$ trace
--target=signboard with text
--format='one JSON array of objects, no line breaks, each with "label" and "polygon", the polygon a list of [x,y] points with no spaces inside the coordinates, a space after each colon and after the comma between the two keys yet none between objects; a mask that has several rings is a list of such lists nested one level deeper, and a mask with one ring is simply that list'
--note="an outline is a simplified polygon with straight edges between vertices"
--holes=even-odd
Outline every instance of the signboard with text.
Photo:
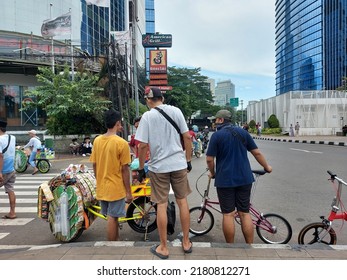
[{"label": "signboard with text", "polygon": [[230,98],[230,106],[233,107],[238,107],[239,105],[239,98]]},{"label": "signboard with text", "polygon": [[170,34],[143,34],[142,37],[142,44],[144,48],[155,47],[171,47],[172,45],[172,35]]},{"label": "signboard with text", "polygon": [[166,74],[167,72],[167,50],[165,49],[162,49],[158,50],[150,50],[150,54],[149,58],[150,58],[149,66],[149,70],[151,74],[154,73],[162,73]]}]

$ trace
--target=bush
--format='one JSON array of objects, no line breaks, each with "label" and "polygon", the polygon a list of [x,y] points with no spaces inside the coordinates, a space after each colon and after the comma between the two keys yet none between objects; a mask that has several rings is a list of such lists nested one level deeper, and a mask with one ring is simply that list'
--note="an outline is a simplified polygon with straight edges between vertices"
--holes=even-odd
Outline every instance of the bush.
[{"label": "bush", "polygon": [[279,121],[275,115],[273,113],[268,119],[268,124],[270,128],[279,128]]},{"label": "bush", "polygon": [[256,122],[253,120],[252,119],[249,123],[249,128],[254,129],[256,125]]}]

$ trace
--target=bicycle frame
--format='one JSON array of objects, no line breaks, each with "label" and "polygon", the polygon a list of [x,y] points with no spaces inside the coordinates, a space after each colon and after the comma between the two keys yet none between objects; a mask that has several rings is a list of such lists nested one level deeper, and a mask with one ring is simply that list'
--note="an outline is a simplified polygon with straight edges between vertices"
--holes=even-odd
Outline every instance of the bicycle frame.
[{"label": "bicycle frame", "polygon": [[[251,215],[252,221],[253,224],[269,232],[275,233],[276,232],[276,228],[268,221],[264,218],[263,213],[262,213],[255,208],[251,202],[249,211]],[[222,214],[221,210],[215,206],[219,205],[219,201],[213,201],[209,199],[210,183],[211,179],[209,176],[207,187],[205,191],[204,190],[203,201],[200,208],[202,208],[201,215],[198,219],[198,223],[199,221],[200,223],[203,218],[205,213],[204,209],[205,209],[209,208],[214,210],[221,214]],[[252,195],[255,191],[255,189],[258,182],[260,176],[266,173],[265,171],[255,171],[254,169],[253,173],[255,177],[255,181],[253,184],[252,189]],[[235,220],[240,224],[238,212],[236,212],[235,215]],[[263,223],[257,224],[260,219]]]},{"label": "bicycle frame", "polygon": [[323,217],[321,217],[324,223],[328,226],[327,233],[332,226],[332,222],[335,220],[342,220],[347,221],[347,212],[345,211],[344,211],[340,213],[337,212],[341,209],[339,208],[341,201],[341,197],[342,189],[343,185],[347,186],[347,184],[345,181],[338,177],[330,171],[327,171],[331,177],[329,180],[333,183],[334,183],[335,179],[338,183],[338,186],[336,194],[337,195],[333,198],[331,206],[331,210],[327,219]]}]

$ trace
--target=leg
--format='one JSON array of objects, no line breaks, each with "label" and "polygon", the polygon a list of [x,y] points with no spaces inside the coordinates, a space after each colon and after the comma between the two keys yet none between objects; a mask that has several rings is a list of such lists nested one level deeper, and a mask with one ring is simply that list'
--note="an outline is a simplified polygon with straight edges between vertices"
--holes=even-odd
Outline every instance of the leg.
[{"label": "leg", "polygon": [[191,246],[189,238],[189,234],[190,220],[189,208],[187,200],[187,198],[182,198],[184,199],[176,199],[177,204],[179,208],[180,214],[181,227],[182,229],[183,234],[182,245],[184,250],[188,250]]},{"label": "leg", "polygon": [[238,211],[241,221],[241,227],[244,237],[246,243],[248,244],[252,244],[254,241],[254,230],[252,220],[250,213],[247,213]]},{"label": "leg", "polygon": [[167,203],[168,202],[164,203],[157,204],[157,224],[160,241],[160,245],[157,247],[156,251],[161,254],[167,256],[169,253],[167,246]]},{"label": "leg", "polygon": [[119,226],[118,219],[119,218],[115,217],[108,216],[107,223],[107,235],[108,241],[118,241],[119,239]]},{"label": "leg", "polygon": [[234,243],[235,229],[234,219],[235,213],[237,211],[234,211],[230,213],[223,213],[223,220],[222,224],[223,232],[225,239],[227,243]]},{"label": "leg", "polygon": [[37,154],[36,152],[32,152],[29,158],[29,163],[34,169],[33,173],[31,174],[33,175],[37,173],[38,172],[38,168],[36,166],[35,162],[36,154]]},{"label": "leg", "polygon": [[14,217],[16,216],[15,209],[16,201],[16,197],[14,191],[12,191],[8,192],[8,193],[10,208],[9,217]]}]

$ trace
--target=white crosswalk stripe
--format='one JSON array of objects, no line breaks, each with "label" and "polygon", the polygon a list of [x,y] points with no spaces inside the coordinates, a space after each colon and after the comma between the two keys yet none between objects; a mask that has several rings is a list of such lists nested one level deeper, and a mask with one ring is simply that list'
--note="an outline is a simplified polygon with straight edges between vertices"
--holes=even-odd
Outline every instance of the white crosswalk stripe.
[{"label": "white crosswalk stripe", "polygon": [[[36,174],[35,176],[23,174],[17,174],[15,185],[16,203],[16,212],[19,217],[15,219],[0,219],[0,239],[4,238],[11,233],[7,232],[3,232],[5,226],[22,226],[29,223],[34,220],[37,216],[37,202],[38,188],[43,182],[47,182],[57,174]],[[7,214],[9,210],[9,206],[8,195],[4,192],[4,188],[0,188],[0,216]]]}]

